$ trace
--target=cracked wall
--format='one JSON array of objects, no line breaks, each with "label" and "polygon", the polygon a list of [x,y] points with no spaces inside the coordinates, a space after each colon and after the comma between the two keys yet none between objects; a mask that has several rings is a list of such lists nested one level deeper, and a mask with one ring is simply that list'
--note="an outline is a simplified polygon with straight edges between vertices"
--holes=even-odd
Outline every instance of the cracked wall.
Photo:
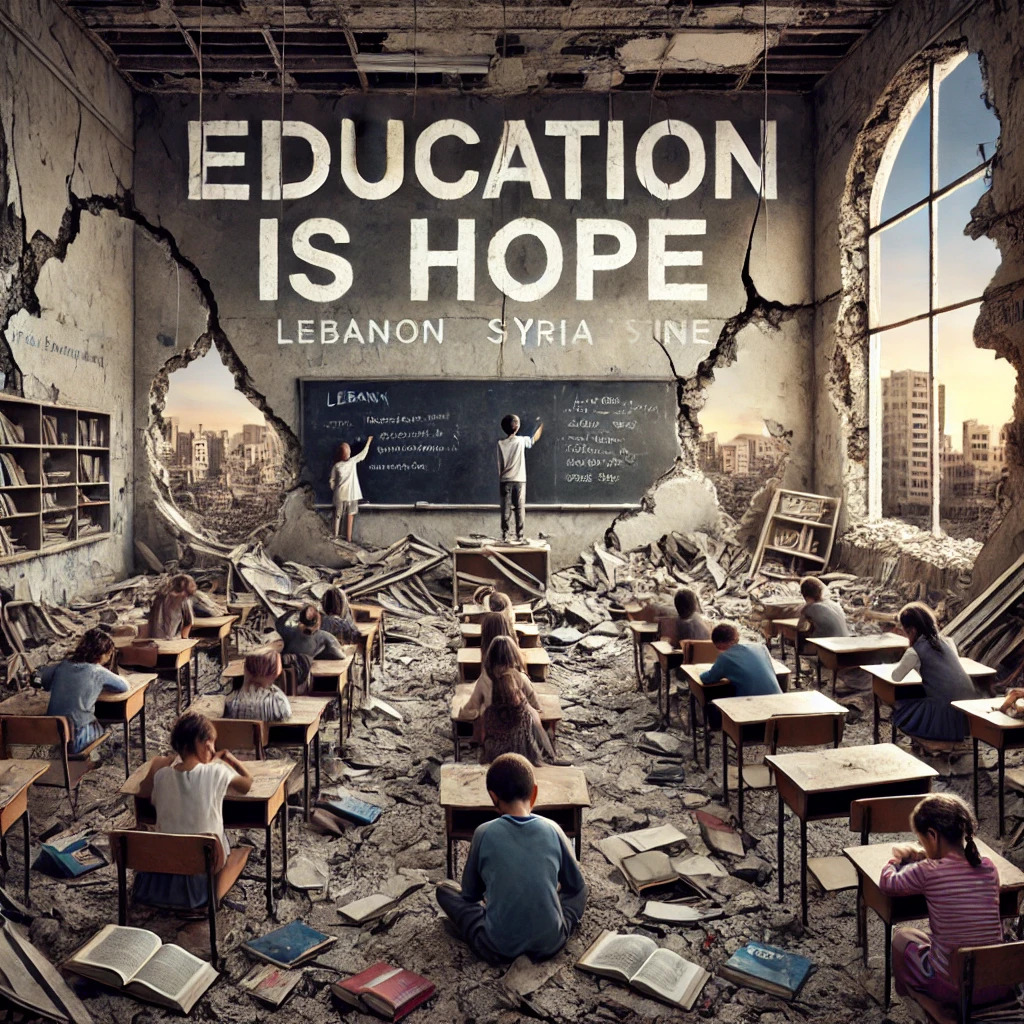
[{"label": "cracked wall", "polygon": [[[621,542],[634,535],[711,526],[718,509],[696,462],[700,407],[708,390],[718,386],[779,424],[792,439],[790,475],[810,484],[810,405],[795,382],[806,379],[811,358],[811,166],[808,106],[797,97],[772,97],[769,116],[778,122],[778,194],[750,233],[758,197],[737,167],[732,198],[715,198],[715,120],[732,120],[758,153],[761,101],[753,96],[614,97],[614,117],[626,125],[627,140],[665,118],[691,122],[706,140],[707,168],[703,185],[685,197],[664,201],[642,193],[634,179],[633,152],[627,143],[626,194],[621,201],[606,197],[604,141],[608,97],[517,97],[501,102],[425,94],[413,103],[397,97],[286,98],[285,119],[316,125],[329,141],[332,162],[326,184],[303,199],[261,199],[261,119],[277,121],[280,108],[258,97],[206,98],[204,118],[246,122],[246,136],[220,139],[209,148],[244,152],[244,169],[212,172],[209,181],[249,183],[248,200],[190,200],[187,122],[199,113],[193,97],[138,98],[135,215],[161,230],[159,240],[136,239],[136,416],[147,445],[161,407],[161,376],[170,364],[195,357],[211,341],[293,440],[299,431],[298,378],[315,377],[342,380],[533,377],[561,379],[634,377],[677,381],[680,456],[643,498],[642,510],[616,518],[612,525]],[[551,199],[531,198],[529,185],[508,183],[497,200],[481,200],[479,188],[457,202],[439,201],[416,187],[414,145],[420,130],[442,118],[462,120],[480,134],[475,150],[451,141],[439,147],[439,176],[450,183],[469,167],[479,171],[482,185],[504,121],[527,122],[551,190]],[[502,226],[518,218],[543,220],[563,243],[564,269],[557,286],[537,302],[507,296],[488,280],[488,242]],[[293,275],[310,270],[289,252],[293,230],[313,216],[344,224],[350,239],[333,249],[352,263],[353,286],[340,297],[307,300],[289,286]],[[700,269],[668,270],[669,279],[707,282],[707,301],[648,301],[647,225],[666,218],[706,220],[707,230],[695,245],[677,238],[667,248],[700,249]],[[582,218],[620,219],[636,229],[640,257],[613,273],[597,273],[593,301],[581,301],[574,291],[577,221]],[[410,221],[427,219],[431,250],[457,246],[456,221],[471,220],[476,230],[473,296],[457,294],[455,269],[430,270],[428,301],[411,296]],[[359,174],[371,183],[385,175],[383,123],[389,118],[405,122],[404,179],[393,195],[379,201],[357,200],[339,179],[338,135],[343,116],[356,122]],[[363,539],[381,543],[411,529],[429,539],[449,542],[455,533],[495,531],[496,512],[409,510],[365,513],[357,523]],[[303,345],[301,321],[336,323],[341,336],[353,322],[365,339],[368,321],[398,321],[444,320],[443,344],[369,344],[357,337]],[[603,538],[613,518],[608,512],[531,513],[530,529],[551,535],[558,560],[572,560],[581,546]],[[601,139],[585,138],[579,198],[566,198],[561,139],[545,138],[544,122],[591,120],[600,126]],[[748,326],[761,331],[764,373],[735,385],[715,384],[715,371],[745,356],[734,340]],[[139,536],[155,528],[148,512],[160,488],[141,443],[138,450]],[[540,319],[567,324],[569,338],[584,319],[592,339],[563,346],[538,334]],[[278,266],[261,276],[261,220],[279,222]],[[523,282],[541,278],[545,263],[527,247],[509,263]],[[308,152],[290,163],[286,149],[285,183],[310,172]],[[687,164],[661,161],[657,169],[669,181],[682,176]],[[509,327],[504,344],[490,340],[493,319]],[[314,284],[330,283],[323,271],[307,275]],[[279,553],[301,560],[291,541]],[[685,326],[666,332],[665,320]]]},{"label": "cracked wall", "polygon": [[1009,362],[1006,372],[1016,372],[1015,435],[1009,447],[1011,507],[1002,524],[987,541],[976,563],[971,590],[978,592],[1024,552],[1024,448],[1020,442],[1024,400],[1019,382],[1024,363],[1024,148],[1019,140],[1024,126],[1024,96],[1019,69],[1024,63],[1024,4],[1019,0],[993,0],[974,4],[904,4],[896,8],[863,46],[818,88],[816,95],[815,248],[815,289],[819,299],[815,328],[815,350],[819,357],[815,465],[820,488],[844,495],[847,521],[860,522],[868,513],[867,261],[866,232],[870,191],[886,140],[896,128],[907,98],[924,80],[924,58],[965,49],[981,54],[990,100],[1001,122],[1000,144],[993,166],[991,191],[974,211],[970,231],[975,237],[986,234],[997,242],[1003,262],[987,291],[974,332],[975,345],[993,350]]},{"label": "cracked wall", "polygon": [[95,196],[116,197],[130,189],[132,180],[132,108],[129,90],[91,42],[55,5],[12,0],[5,12],[17,29],[0,20],[0,285],[0,364],[6,393],[99,409],[111,413],[111,538],[0,568],[0,582],[26,581],[36,596],[56,600],[129,573],[133,560],[131,545],[134,495],[131,469],[133,368],[132,277],[132,230],[117,214],[92,201]]}]

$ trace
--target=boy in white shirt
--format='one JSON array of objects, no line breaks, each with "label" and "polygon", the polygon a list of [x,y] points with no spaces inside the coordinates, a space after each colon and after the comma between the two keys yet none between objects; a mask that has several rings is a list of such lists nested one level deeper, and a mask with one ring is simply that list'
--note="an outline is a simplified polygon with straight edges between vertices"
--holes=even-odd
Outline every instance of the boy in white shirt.
[{"label": "boy in white shirt", "polygon": [[361,451],[353,457],[349,444],[344,442],[338,447],[338,460],[332,468],[330,476],[334,512],[333,521],[333,537],[338,537],[342,518],[346,520],[346,541],[351,542],[354,518],[358,511],[358,502],[363,498],[357,473],[357,464],[367,456],[374,435],[370,435]]},{"label": "boy in white shirt", "polygon": [[526,475],[525,450],[531,448],[541,436],[544,424],[539,424],[532,436],[519,436],[520,418],[510,413],[502,419],[501,426],[507,436],[497,442],[497,458],[499,477],[502,539],[505,544],[510,542],[509,533],[513,508],[515,515],[516,535],[514,543],[521,544],[526,543],[524,532]]}]

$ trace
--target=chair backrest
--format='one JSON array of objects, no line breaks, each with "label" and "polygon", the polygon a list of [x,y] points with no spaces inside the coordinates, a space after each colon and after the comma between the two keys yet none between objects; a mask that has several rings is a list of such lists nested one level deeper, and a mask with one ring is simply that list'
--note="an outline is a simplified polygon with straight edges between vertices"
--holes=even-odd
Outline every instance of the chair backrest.
[{"label": "chair backrest", "polygon": [[118,649],[117,660],[119,665],[148,668],[152,668],[157,665],[159,651],[156,645],[142,645],[132,644]]},{"label": "chair backrest", "polygon": [[684,662],[690,664],[714,663],[719,653],[713,642],[709,640],[683,640],[680,645],[684,652]]},{"label": "chair backrest", "polygon": [[[973,1019],[972,1006],[975,991],[995,987],[1012,987],[1024,981],[1024,941],[977,947],[962,947],[954,952],[950,962],[950,977],[960,982],[960,1022],[967,1024]],[[985,1012],[983,1008],[979,1017],[984,1018]]]},{"label": "chair backrest", "polygon": [[827,712],[803,715],[779,716],[768,719],[765,725],[765,736],[764,743],[773,755],[779,747],[831,745],[837,747],[842,740],[845,722],[845,714]]},{"label": "chair backrest", "polygon": [[68,741],[73,736],[67,719],[62,716],[0,716],[0,758],[10,758],[9,746],[14,745],[41,746],[53,746],[62,747],[66,755]]},{"label": "chair backrest", "polygon": [[264,759],[264,749],[269,739],[269,725],[261,720],[220,718],[212,721],[217,737],[215,745],[217,750],[226,749],[232,751],[252,751],[259,760]]},{"label": "chair backrest", "polygon": [[911,813],[923,797],[919,794],[910,796],[876,797],[852,800],[850,807],[850,832],[861,832],[861,845],[867,845],[869,835],[880,833],[903,833],[911,830],[909,821]]},{"label": "chair backrest", "polygon": [[205,875],[210,871],[217,871],[223,862],[223,853],[219,840],[213,836],[201,834],[176,834],[130,830],[116,830],[109,833],[111,854],[119,867],[178,875]]}]

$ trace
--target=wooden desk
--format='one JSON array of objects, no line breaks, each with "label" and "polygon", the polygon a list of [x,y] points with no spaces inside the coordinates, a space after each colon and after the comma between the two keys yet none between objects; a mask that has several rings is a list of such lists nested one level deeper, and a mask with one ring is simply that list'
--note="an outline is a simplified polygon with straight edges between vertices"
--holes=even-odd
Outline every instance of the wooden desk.
[{"label": "wooden desk", "polygon": [[[515,629],[518,642],[521,648],[535,648],[540,646],[539,624],[531,622],[516,622]],[[481,623],[470,622],[460,624],[460,631],[464,645],[468,647],[480,647],[481,641]]]},{"label": "wooden desk", "polygon": [[822,665],[832,670],[832,691],[834,696],[839,671],[844,668],[898,661],[908,646],[907,638],[893,633],[886,633],[874,636],[824,637],[808,638],[802,642],[812,648],[818,659],[818,685],[821,685],[820,672]]},{"label": "wooden desk", "polygon": [[[693,746],[693,758],[697,761],[696,712],[699,705],[703,722],[704,733],[705,767],[710,768],[710,735],[711,729],[708,710],[708,703],[723,698],[730,698],[735,696],[732,683],[727,680],[705,685],[700,678],[701,674],[709,670],[713,663],[693,663],[679,666],[687,681],[689,693],[689,723]],[[784,692],[787,690],[790,671],[786,665],[773,657],[772,662],[780,687]]]},{"label": "wooden desk", "polygon": [[[873,739],[875,743],[879,743],[880,731],[880,705],[885,704],[892,707],[900,700],[905,699],[923,698],[925,693],[921,678],[917,670],[911,670],[904,679],[898,682],[893,680],[892,675],[896,663],[859,666],[872,677],[874,712]],[[969,658],[959,658],[961,664],[973,681],[994,677],[997,671]],[[891,733],[891,742],[896,743],[896,724],[890,717]]]},{"label": "wooden desk", "polygon": [[[95,708],[96,719],[105,724],[121,724],[123,728],[125,772],[127,778],[130,773],[130,724],[136,717],[140,717],[140,735],[142,759],[146,761],[146,697],[149,685],[157,678],[157,674],[120,671],[120,675],[130,686],[129,692],[121,693],[103,690],[97,700]],[[0,702],[0,715],[25,716],[46,716],[49,703],[49,693],[33,689],[25,689]]]},{"label": "wooden desk", "polygon": [[650,645],[658,659],[660,673],[658,698],[659,702],[659,713],[663,724],[668,722],[670,711],[670,685],[671,673],[678,670],[687,660],[688,651],[684,648],[673,645],[669,640],[654,640]]},{"label": "wooden desk", "polygon": [[712,702],[722,715],[722,760],[724,804],[729,807],[728,774],[728,739],[732,739],[737,751],[738,784],[738,820],[742,826],[744,802],[743,775],[743,747],[748,744],[763,745],[766,723],[772,718],[779,716],[819,714],[848,714],[848,709],[815,690],[790,692],[779,694],[716,698]]},{"label": "wooden desk", "polygon": [[[470,841],[475,830],[480,824],[499,816],[488,795],[485,782],[488,765],[442,764],[440,774],[440,805],[444,809],[447,853],[447,877],[454,878],[455,862],[454,843],[459,840]],[[577,860],[581,858],[582,840],[582,809],[591,805],[583,769],[545,765],[533,768],[539,795],[533,811],[558,823],[568,837],[574,840]]]},{"label": "wooden desk", "polygon": [[806,635],[798,629],[799,618],[772,619],[773,635],[779,637],[780,659],[785,663],[786,640],[791,642],[795,653],[794,662],[794,684],[799,684],[801,668],[800,663],[800,657],[803,652]]},{"label": "wooden desk", "polygon": [[[881,871],[891,858],[892,843],[848,847],[842,851],[857,869],[859,906],[869,907],[879,915],[885,926],[885,972],[884,1005],[888,1009],[891,998],[891,940],[893,924],[927,918],[927,905],[923,895],[905,896],[888,895],[880,889]],[[989,857],[998,871],[1000,895],[1000,915],[1005,918],[1018,916],[1018,895],[1024,890],[1024,873],[977,838],[976,844],[982,857]],[[865,929],[865,964],[867,959],[866,927]]]},{"label": "wooden desk", "polygon": [[381,672],[383,672],[385,665],[385,612],[383,608],[377,605],[369,604],[351,603],[350,607],[357,624],[363,622],[375,622],[378,627],[376,634],[378,661]]},{"label": "wooden desk", "polygon": [[634,665],[638,690],[643,689],[643,644],[652,643],[657,640],[659,632],[657,623],[630,620],[626,623],[630,631],[633,643],[633,653]]},{"label": "wooden desk", "polygon": [[[280,721],[268,723],[269,738],[268,746],[283,747],[301,746],[303,751],[304,793],[304,817],[308,820],[311,807],[309,766],[311,743],[314,747],[315,763],[315,788],[318,796],[320,791],[321,771],[321,755],[319,728],[324,711],[333,698],[296,696],[289,698],[292,714],[290,718]],[[218,695],[209,695],[195,699],[192,710],[212,719],[224,718],[225,697]]]},{"label": "wooden desk", "polygon": [[[490,611],[482,605],[473,603],[467,603],[462,606],[459,616],[464,623],[479,623],[482,617]],[[513,604],[513,614],[517,622],[533,622],[532,606],[528,603]]]},{"label": "wooden desk", "polygon": [[221,667],[226,666],[228,659],[228,638],[235,624],[239,620],[239,615],[226,615],[195,618],[191,625],[186,628],[186,634],[189,638],[200,640],[199,644],[194,650],[194,671],[198,681],[198,652],[200,648],[207,649],[218,648]]},{"label": "wooden desk", "polygon": [[[460,684],[455,686],[455,693],[452,700],[450,714],[455,761],[461,762],[461,747],[463,741],[473,742],[475,718],[466,719],[462,717],[463,711],[473,692],[474,684]],[[539,683],[534,685],[540,707],[540,718],[542,727],[549,733],[553,746],[555,745],[557,728],[563,717],[557,687],[551,684]]]},{"label": "wooden desk", "polygon": [[369,696],[371,680],[371,667],[373,647],[381,627],[381,623],[378,619],[364,622],[357,622],[356,625],[361,637],[361,642],[357,645],[362,655],[364,682],[364,694]]},{"label": "wooden desk", "polygon": [[784,897],[784,804],[788,804],[800,822],[801,868],[801,910],[803,924],[807,924],[807,821],[849,816],[851,800],[865,797],[927,794],[937,771],[893,744],[879,744],[768,755],[766,761],[775,771],[778,795],[777,848],[777,868],[780,903]]},{"label": "wooden desk", "polygon": [[126,667],[148,669],[160,676],[173,673],[177,689],[177,713],[181,714],[181,693],[183,672],[186,686],[186,706],[192,702],[192,680],[191,659],[192,653],[199,641],[191,638],[164,640],[138,640],[127,637],[114,637],[117,663]]},{"label": "wooden desk", "polygon": [[[246,762],[246,767],[253,776],[253,783],[249,793],[242,795],[228,792],[224,798],[223,813],[225,829],[265,829],[266,893],[268,913],[274,914],[272,842],[272,826],[278,816],[281,820],[281,832],[284,888],[287,885],[288,849],[288,818],[285,789],[287,780],[295,766],[289,759]],[[152,762],[148,761],[135,771],[126,781],[120,790],[121,794],[132,798],[137,826],[156,826],[156,813],[151,801],[152,782],[145,781]]]},{"label": "wooden desk", "polygon": [[975,817],[979,817],[979,742],[984,742],[997,750],[998,836],[1002,837],[1004,833],[1004,802],[1005,750],[1024,747],[1024,721],[1013,718],[1000,711],[1001,698],[985,697],[978,699],[951,701],[952,706],[964,712],[967,718],[973,745],[973,772]]},{"label": "wooden desk", "polygon": [[28,791],[34,781],[47,773],[51,764],[46,761],[19,759],[0,760],[0,853],[6,870],[7,843],[6,834],[20,818],[23,828],[24,880],[24,895],[26,906],[30,900],[30,868],[31,860],[30,815],[27,801]]},{"label": "wooden desk", "polygon": [[[343,649],[347,656],[343,659],[313,659],[310,667],[311,697],[327,697],[332,701],[337,699],[339,715],[339,751],[344,754],[344,737],[351,733],[353,693],[351,682],[351,665],[354,659],[356,649],[355,645],[346,645]],[[221,674],[222,681],[233,686],[236,680],[244,679],[244,658],[238,658],[230,661]]]},{"label": "wooden desk", "polygon": [[[474,682],[480,674],[482,665],[482,653],[480,648],[472,648],[464,647],[457,650],[457,662],[459,673],[459,683]],[[550,664],[550,657],[545,649],[538,647],[521,649],[529,678],[535,682],[545,682]]]}]

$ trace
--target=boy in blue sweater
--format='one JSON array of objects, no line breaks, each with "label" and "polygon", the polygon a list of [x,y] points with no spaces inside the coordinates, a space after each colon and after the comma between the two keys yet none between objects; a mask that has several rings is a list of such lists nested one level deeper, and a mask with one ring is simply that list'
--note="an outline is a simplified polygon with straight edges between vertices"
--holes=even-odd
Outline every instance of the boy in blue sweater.
[{"label": "boy in blue sweater", "polygon": [[538,791],[530,761],[517,754],[504,754],[494,760],[485,777],[489,796],[502,816],[479,826],[474,833],[469,858],[463,875],[461,889],[453,882],[441,882],[436,889],[437,900],[461,936],[478,956],[494,965],[508,962],[525,953],[534,961],[549,958],[560,950],[581,919],[588,890],[567,839],[556,823],[531,813]]},{"label": "boy in blue sweater", "polygon": [[719,653],[712,667],[700,675],[702,683],[713,683],[725,679],[732,682],[736,696],[746,696],[782,693],[767,647],[762,644],[740,643],[738,629],[732,623],[718,623],[711,632],[711,639]]}]

